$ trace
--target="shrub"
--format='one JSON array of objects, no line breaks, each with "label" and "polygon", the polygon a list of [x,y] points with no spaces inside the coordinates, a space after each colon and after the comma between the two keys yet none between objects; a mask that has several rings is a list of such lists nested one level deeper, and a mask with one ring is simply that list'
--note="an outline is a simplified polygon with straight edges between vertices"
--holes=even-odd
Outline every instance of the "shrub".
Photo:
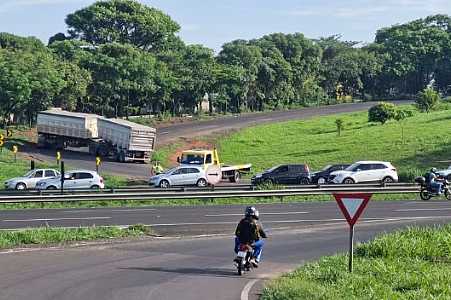
[{"label": "shrub", "polygon": [[382,124],[385,124],[388,120],[393,119],[395,118],[397,110],[395,105],[391,103],[384,102],[380,102],[380,103],[370,108],[368,112],[368,118],[369,122],[378,122]]},{"label": "shrub", "polygon": [[427,88],[420,92],[416,100],[416,105],[419,110],[423,112],[427,112],[431,111],[434,107],[440,103],[441,99],[439,93],[432,88]]}]

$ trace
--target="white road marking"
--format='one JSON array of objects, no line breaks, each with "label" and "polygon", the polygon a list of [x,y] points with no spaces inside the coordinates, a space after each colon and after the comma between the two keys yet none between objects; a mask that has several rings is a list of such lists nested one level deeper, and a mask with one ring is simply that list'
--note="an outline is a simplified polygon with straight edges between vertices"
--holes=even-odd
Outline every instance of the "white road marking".
[{"label": "white road marking", "polygon": [[246,284],[241,293],[240,299],[243,300],[248,300],[249,298],[249,293],[254,284],[255,284],[260,280],[258,279],[253,279]]},{"label": "white road marking", "polygon": [[4,222],[29,222],[50,221],[55,221],[74,220],[96,220],[107,219],[111,219],[111,217],[86,217],[84,218],[81,217],[77,218],[52,218],[32,219],[19,219],[15,220],[13,219],[1,220]]},{"label": "white road marking", "polygon": [[[302,211],[298,211],[300,212],[276,212],[270,213],[272,212],[266,213],[262,213],[259,215],[288,215],[303,214],[307,214],[311,212]],[[213,217],[230,216],[241,216],[244,214],[240,213],[238,214],[213,214],[205,215],[205,217]]]},{"label": "white road marking", "polygon": [[394,211],[397,212],[402,212],[419,211],[438,211],[447,210],[451,210],[451,208],[423,208],[425,209],[420,208],[418,209],[399,209]]},{"label": "white road marking", "polygon": [[[154,211],[157,209],[152,209],[148,208],[150,209],[114,209],[106,210],[107,213],[108,212],[131,212],[150,211]],[[63,211],[63,213],[79,213],[90,212],[94,212],[105,211],[104,209],[93,209],[89,210],[89,209],[87,210],[71,210]]]}]

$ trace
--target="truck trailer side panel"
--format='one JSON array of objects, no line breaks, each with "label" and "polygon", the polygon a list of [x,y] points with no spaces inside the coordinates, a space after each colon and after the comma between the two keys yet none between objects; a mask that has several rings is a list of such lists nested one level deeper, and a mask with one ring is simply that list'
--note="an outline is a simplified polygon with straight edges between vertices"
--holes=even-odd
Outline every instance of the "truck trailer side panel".
[{"label": "truck trailer side panel", "polygon": [[99,117],[96,115],[91,114],[75,113],[64,111],[57,109],[52,109],[44,112],[40,112],[37,117],[37,130],[39,134],[43,134],[68,137],[73,138],[85,139],[96,138],[98,134],[97,129],[97,121]]}]

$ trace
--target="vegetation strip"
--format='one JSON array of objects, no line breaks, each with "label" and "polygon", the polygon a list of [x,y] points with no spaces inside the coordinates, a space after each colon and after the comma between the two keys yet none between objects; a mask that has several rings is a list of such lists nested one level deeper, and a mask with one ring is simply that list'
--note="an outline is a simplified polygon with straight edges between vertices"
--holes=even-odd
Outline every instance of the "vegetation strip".
[{"label": "vegetation strip", "polygon": [[150,229],[144,225],[138,224],[123,229],[115,226],[109,227],[103,226],[99,227],[95,226],[90,227],[68,228],[46,227],[31,229],[4,231],[0,231],[0,249],[21,247],[35,245],[44,245],[65,244],[74,242],[100,240],[112,239],[129,238],[144,236],[151,234]]},{"label": "vegetation strip", "polygon": [[310,263],[293,272],[273,281],[265,288],[262,299],[266,300],[311,299],[417,299],[451,299],[451,287],[449,283],[451,276],[451,224],[441,226],[429,227],[413,227],[390,234],[381,235],[371,242],[359,245],[355,252],[354,273],[348,273],[346,267],[347,255],[339,255],[323,258],[316,262]]}]

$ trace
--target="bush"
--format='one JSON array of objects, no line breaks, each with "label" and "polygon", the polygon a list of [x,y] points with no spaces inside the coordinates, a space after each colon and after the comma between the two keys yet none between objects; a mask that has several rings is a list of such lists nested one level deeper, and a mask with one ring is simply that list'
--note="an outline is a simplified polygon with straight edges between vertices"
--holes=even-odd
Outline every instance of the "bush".
[{"label": "bush", "polygon": [[369,122],[378,122],[382,124],[384,124],[391,119],[394,119],[396,115],[397,111],[396,107],[394,104],[385,102],[380,102],[380,103],[370,108],[368,112],[368,118]]},{"label": "bush", "polygon": [[423,112],[430,112],[434,107],[440,103],[441,99],[439,93],[432,88],[427,88],[420,92],[416,100],[416,105],[419,110]]}]

